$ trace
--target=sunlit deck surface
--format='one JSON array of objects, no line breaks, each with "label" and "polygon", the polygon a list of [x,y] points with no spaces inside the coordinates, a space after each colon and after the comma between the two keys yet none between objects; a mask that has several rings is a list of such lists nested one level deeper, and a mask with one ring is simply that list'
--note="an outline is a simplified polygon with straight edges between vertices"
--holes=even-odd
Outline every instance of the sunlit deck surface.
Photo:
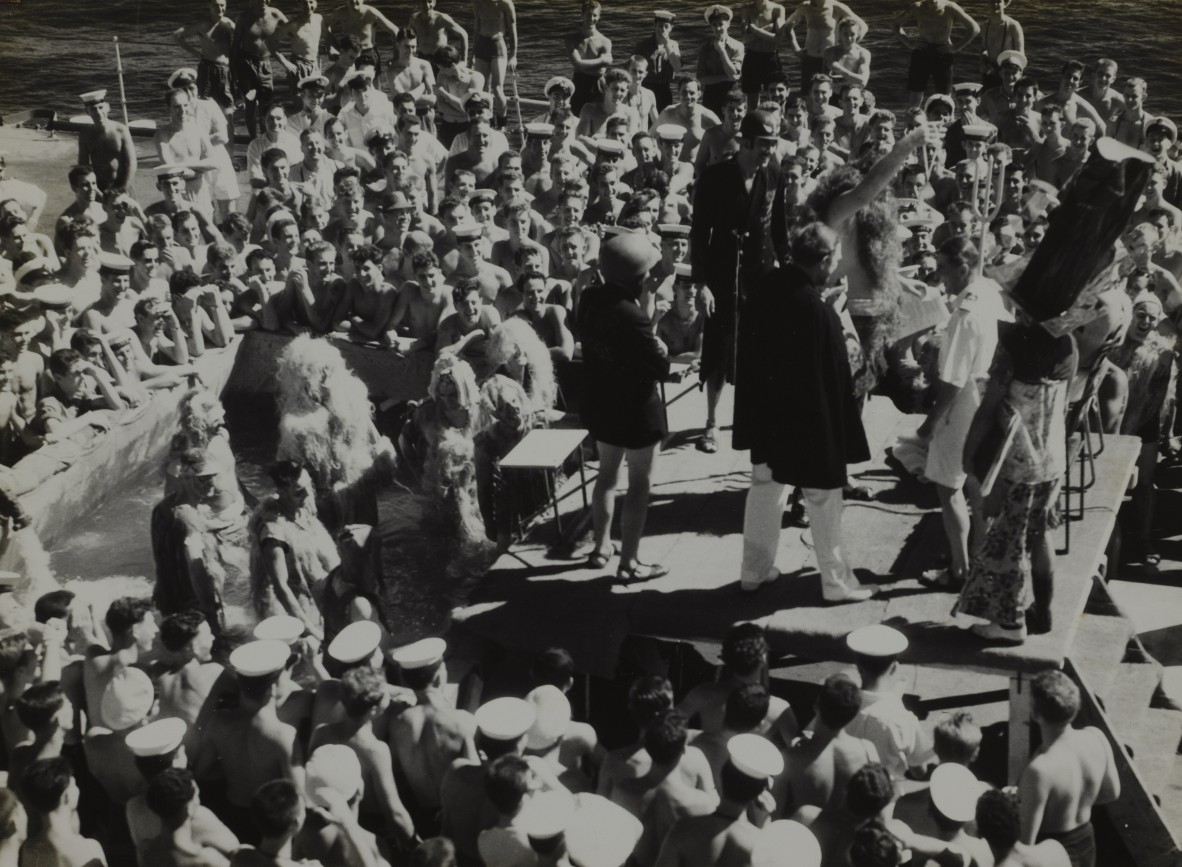
[{"label": "sunlit deck surface", "polygon": [[[694,445],[704,417],[704,401],[694,382],[670,387],[670,440],[657,461],[642,559],[671,567],[668,577],[627,588],[615,584],[615,559],[606,570],[587,569],[586,560],[563,559],[550,549],[556,537],[550,514],[544,513],[522,540],[496,562],[466,605],[454,611],[456,621],[479,636],[525,651],[559,645],[570,649],[580,670],[611,677],[622,642],[631,634],[713,646],[735,621],[750,620],[765,625],[774,652],[818,660],[850,659],[843,636],[861,625],[889,621],[911,638],[905,660],[919,665],[954,666],[999,674],[1036,671],[1063,664],[1135,462],[1139,442],[1129,437],[1107,437],[1082,521],[1072,524],[1070,551],[1057,558],[1053,631],[1015,648],[988,647],[964,628],[976,620],[950,615],[956,596],[923,588],[916,580],[923,570],[935,566],[946,549],[934,488],[900,476],[886,465],[887,450],[899,432],[912,432],[922,418],[900,414],[886,398],[873,398],[865,415],[873,460],[851,468],[851,477],[876,492],[875,502],[847,502],[844,527],[847,556],[863,583],[882,586],[877,598],[856,604],[828,605],[822,602],[809,531],[785,526],[777,563],[783,577],[751,595],[738,589],[743,509],[750,467],[747,453],[731,451],[726,430],[715,455],[701,453]],[[582,507],[577,471],[562,489],[560,507],[568,519]],[[588,463],[588,481],[593,485],[597,465]],[[730,403],[723,406],[721,419],[730,419]]]}]

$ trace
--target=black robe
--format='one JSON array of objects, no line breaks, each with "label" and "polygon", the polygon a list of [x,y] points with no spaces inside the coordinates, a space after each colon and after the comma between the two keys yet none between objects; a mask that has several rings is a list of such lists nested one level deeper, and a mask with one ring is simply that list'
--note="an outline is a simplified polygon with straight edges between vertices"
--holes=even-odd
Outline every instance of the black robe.
[{"label": "black robe", "polygon": [[767,276],[749,297],[741,337],[734,420],[734,448],[751,450],[753,463],[768,463],[776,482],[810,488],[831,489],[845,487],[848,464],[869,460],[870,454],[854,392],[843,330],[838,314],[822,300],[805,271],[790,265]]}]

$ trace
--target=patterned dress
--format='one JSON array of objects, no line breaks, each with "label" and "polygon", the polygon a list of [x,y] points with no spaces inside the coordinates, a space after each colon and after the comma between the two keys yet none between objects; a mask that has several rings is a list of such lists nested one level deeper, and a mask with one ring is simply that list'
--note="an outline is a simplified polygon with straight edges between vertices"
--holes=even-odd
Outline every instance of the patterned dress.
[{"label": "patterned dress", "polygon": [[1075,342],[1068,336],[1053,338],[1036,326],[1030,329],[1018,327],[1007,330],[991,373],[991,387],[1000,388],[1003,394],[996,423],[1005,431],[1016,417],[1017,431],[1002,464],[994,490],[1000,501],[1000,511],[991,523],[980,552],[973,558],[965,585],[953,612],[980,617],[1010,629],[1024,623],[1024,613],[1033,601],[1031,552],[1047,529],[1062,477],[1066,470],[1066,434],[1067,390],[1076,366]]}]

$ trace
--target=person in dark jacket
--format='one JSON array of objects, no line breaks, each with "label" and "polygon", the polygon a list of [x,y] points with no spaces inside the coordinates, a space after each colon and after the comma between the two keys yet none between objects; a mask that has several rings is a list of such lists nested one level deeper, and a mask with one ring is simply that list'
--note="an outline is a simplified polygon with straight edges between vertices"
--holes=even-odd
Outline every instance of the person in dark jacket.
[{"label": "person in dark jacket", "polygon": [[740,149],[737,154],[703,170],[696,186],[690,248],[693,282],[708,286],[699,299],[708,317],[705,324],[700,376],[705,385],[707,398],[706,430],[698,448],[709,453],[717,450],[718,425],[716,412],[724,384],[734,381],[736,319],[741,318],[744,298],[749,288],[786,258],[787,248],[783,179],[779,161],[774,158],[779,129],[770,114],[758,110],[747,113],[740,126]]},{"label": "person in dark jacket", "polygon": [[598,262],[605,284],[587,289],[582,299],[578,316],[584,363],[584,376],[581,417],[597,443],[601,465],[592,498],[594,545],[588,562],[597,569],[606,566],[613,550],[609,536],[621,462],[627,457],[629,482],[621,519],[621,546],[617,580],[628,583],[661,577],[669,572],[664,566],[642,563],[637,553],[644,526],[655,455],[666,431],[658,384],[669,374],[669,361],[664,346],[656,339],[650,319],[638,304],[643,279],[661,255],[643,234],[620,234],[602,245]]},{"label": "person in dark jacket", "polygon": [[735,442],[750,449],[753,468],[744,517],[744,549],[740,586],[749,591],[780,576],[774,565],[788,485],[801,486],[811,524],[824,599],[829,602],[861,601],[873,595],[870,589],[861,588],[842,554],[841,524],[848,463],[869,460],[869,450],[854,394],[844,336],[838,315],[822,297],[842,255],[839,237],[823,223],[810,223],[793,236],[791,247],[793,263],[762,282],[749,299],[736,387],[736,405],[745,408],[735,418]]}]

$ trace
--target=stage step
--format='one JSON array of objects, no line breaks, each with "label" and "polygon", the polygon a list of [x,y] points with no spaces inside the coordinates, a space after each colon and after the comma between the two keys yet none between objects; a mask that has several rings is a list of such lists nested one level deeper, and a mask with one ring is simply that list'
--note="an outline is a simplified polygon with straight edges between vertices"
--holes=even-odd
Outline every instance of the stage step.
[{"label": "stage step", "polygon": [[[1182,711],[1157,708],[1148,708],[1143,711],[1141,723],[1135,733],[1127,739],[1118,737],[1134,751],[1133,761],[1145,783],[1146,790],[1152,795],[1160,797],[1167,787],[1176,762],[1179,745],[1182,741]],[[1178,825],[1176,816],[1173,821],[1175,829]]]},{"label": "stage step", "polygon": [[1094,695],[1100,698],[1108,712],[1112,710],[1110,699],[1125,653],[1127,643],[1133,632],[1132,623],[1125,618],[1084,613],[1081,619],[1068,655]]},{"label": "stage step", "polygon": [[1174,828],[1182,828],[1182,756],[1178,756],[1170,764],[1170,771],[1164,787],[1160,794],[1160,809],[1167,822]]}]

